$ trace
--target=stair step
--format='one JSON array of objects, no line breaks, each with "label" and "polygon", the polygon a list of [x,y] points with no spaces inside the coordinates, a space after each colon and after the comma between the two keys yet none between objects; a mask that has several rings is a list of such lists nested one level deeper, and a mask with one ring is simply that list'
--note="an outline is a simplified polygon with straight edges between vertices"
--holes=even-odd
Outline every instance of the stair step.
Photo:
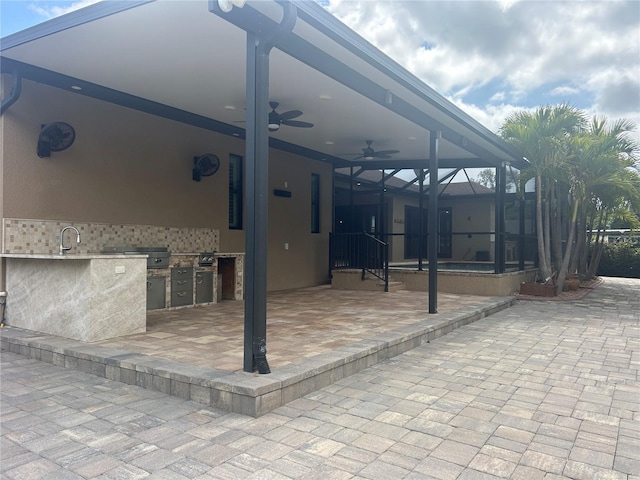
[{"label": "stair step", "polygon": [[[389,281],[388,284],[388,291],[394,291],[403,290],[406,288],[405,287],[404,283],[397,281]],[[381,281],[377,283],[379,284],[377,285],[384,289],[384,282]]]}]

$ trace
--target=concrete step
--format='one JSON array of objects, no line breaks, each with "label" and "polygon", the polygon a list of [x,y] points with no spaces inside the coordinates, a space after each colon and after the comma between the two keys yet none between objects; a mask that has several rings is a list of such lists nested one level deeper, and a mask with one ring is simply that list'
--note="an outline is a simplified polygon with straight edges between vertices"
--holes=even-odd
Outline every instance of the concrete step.
[{"label": "concrete step", "polygon": [[[332,284],[333,288],[349,290],[354,290],[377,291],[384,292],[384,282],[368,273],[363,281],[361,278],[361,271],[354,269],[352,270],[342,270],[334,271],[333,274]],[[388,291],[396,291],[405,289],[405,283],[391,280],[390,278]]]},{"label": "concrete step", "polygon": [[[405,284],[402,282],[389,280],[388,287],[388,291],[390,292],[394,291],[405,290],[406,288]],[[383,290],[384,288],[384,282],[379,281],[380,288]]]}]

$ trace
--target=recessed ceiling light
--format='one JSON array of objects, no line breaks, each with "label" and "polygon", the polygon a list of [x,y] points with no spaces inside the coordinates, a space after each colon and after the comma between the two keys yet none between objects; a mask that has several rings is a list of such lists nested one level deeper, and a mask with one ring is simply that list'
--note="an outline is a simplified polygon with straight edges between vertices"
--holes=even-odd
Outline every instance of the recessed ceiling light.
[{"label": "recessed ceiling light", "polygon": [[239,137],[240,136],[239,133],[233,133],[232,135],[236,137]]},{"label": "recessed ceiling light", "polygon": [[408,137],[408,140],[416,140],[416,137],[412,136]]},{"label": "recessed ceiling light", "polygon": [[72,84],[71,89],[78,91],[82,90],[82,87],[77,85],[73,85]]},{"label": "recessed ceiling light", "polygon": [[229,110],[234,111],[236,110],[236,107],[232,105],[225,105],[224,108],[225,110]]},{"label": "recessed ceiling light", "polygon": [[320,96],[319,94],[319,99],[326,100],[330,100],[332,97],[330,95],[326,94],[321,94]]},{"label": "recessed ceiling light", "polygon": [[325,141],[325,144],[328,145],[332,145],[335,143],[332,141]]}]

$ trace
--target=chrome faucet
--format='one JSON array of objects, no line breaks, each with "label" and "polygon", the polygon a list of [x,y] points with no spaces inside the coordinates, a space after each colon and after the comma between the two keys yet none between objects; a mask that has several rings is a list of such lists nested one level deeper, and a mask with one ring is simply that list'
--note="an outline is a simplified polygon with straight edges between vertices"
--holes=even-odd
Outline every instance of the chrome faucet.
[{"label": "chrome faucet", "polygon": [[60,252],[59,250],[60,255],[64,254],[64,252],[69,250],[72,248],[70,247],[65,247],[64,244],[64,235],[65,231],[70,229],[75,231],[75,232],[77,236],[77,243],[81,243],[80,233],[76,227],[72,226],[66,226],[61,230],[60,237]]}]

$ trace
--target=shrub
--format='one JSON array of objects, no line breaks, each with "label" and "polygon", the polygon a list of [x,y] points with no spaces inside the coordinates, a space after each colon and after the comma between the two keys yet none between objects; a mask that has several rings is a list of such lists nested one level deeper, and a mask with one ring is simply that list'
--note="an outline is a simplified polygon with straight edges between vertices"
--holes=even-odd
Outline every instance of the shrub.
[{"label": "shrub", "polygon": [[614,244],[605,244],[601,260],[598,268],[597,275],[604,276],[635,278],[640,278],[640,245],[634,245],[630,242],[621,242]]}]

